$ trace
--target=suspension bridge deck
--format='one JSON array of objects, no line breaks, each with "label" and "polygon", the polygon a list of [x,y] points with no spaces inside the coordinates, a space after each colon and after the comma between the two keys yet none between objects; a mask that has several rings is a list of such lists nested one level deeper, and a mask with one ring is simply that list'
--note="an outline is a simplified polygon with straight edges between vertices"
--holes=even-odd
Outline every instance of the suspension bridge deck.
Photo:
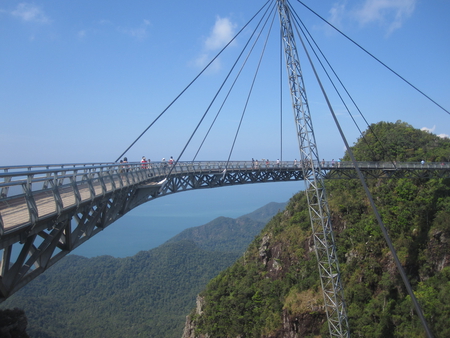
[{"label": "suspension bridge deck", "polygon": [[[116,165],[62,165],[56,169],[52,168],[45,169],[28,167],[26,172],[6,170],[0,177],[4,179],[0,186],[2,190],[2,198],[0,198],[0,220],[5,234],[27,226],[31,223],[51,217],[96,199],[103,198],[125,188],[134,187],[153,191],[152,198],[183,190],[205,187],[205,184],[197,184],[180,188],[170,183],[164,191],[162,183],[168,173],[172,169],[170,176],[175,177],[204,174],[216,177],[215,184],[208,180],[206,186],[211,187],[223,185],[299,180],[303,179],[301,162],[257,162],[222,162],[178,163],[173,169],[166,163],[156,163],[149,165],[138,163],[131,163],[124,166]],[[387,163],[359,162],[359,167],[369,178],[392,177],[448,177],[450,165],[446,163]],[[320,164],[327,179],[348,179],[357,178],[353,165],[348,162],[337,162],[325,161]],[[263,175],[271,172],[290,174],[280,177]],[[14,192],[8,197],[8,192],[21,185],[23,193]],[[252,174],[252,179],[248,182],[248,174]],[[237,173],[241,174],[239,180],[235,177]],[[24,168],[16,167],[15,170]]]},{"label": "suspension bridge deck", "polygon": [[[294,181],[298,181],[310,178],[319,168],[326,179],[357,179],[356,171],[352,163],[330,161],[318,163],[249,161],[231,162],[179,162],[172,166],[167,163],[140,164],[142,163],[70,164],[5,167],[0,167],[0,247],[2,254],[0,269],[0,301],[4,300],[77,247],[108,226],[134,208],[155,198],[187,190],[257,183]],[[356,164],[366,178],[450,178],[450,163],[386,163],[360,162]]]}]

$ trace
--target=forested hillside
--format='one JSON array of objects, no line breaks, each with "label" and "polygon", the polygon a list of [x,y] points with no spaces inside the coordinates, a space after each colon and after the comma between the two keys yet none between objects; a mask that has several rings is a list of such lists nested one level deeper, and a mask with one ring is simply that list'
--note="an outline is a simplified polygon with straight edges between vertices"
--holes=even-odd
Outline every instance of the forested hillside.
[{"label": "forested hillside", "polygon": [[[289,203],[285,211],[272,219],[237,262],[211,281],[199,297],[197,308],[191,312],[183,337],[256,337],[260,338],[328,336],[328,332],[305,195],[299,192]],[[423,329],[413,310],[412,304],[359,181],[335,180],[326,183],[333,223],[351,333],[355,337],[425,337]],[[450,337],[450,252],[449,248],[450,228],[450,179],[381,179],[367,181],[397,252],[409,278],[430,327],[436,337]],[[370,161],[446,161],[450,154],[450,140],[413,128],[405,122],[374,124],[353,147],[357,160]]]},{"label": "forested hillside", "polygon": [[260,231],[265,224],[276,214],[280,211],[284,209],[287,203],[280,203],[272,202],[263,207],[258,209],[250,214],[242,216],[236,219],[224,217],[220,217],[204,225],[197,227],[185,230],[168,241],[168,243],[175,242],[182,240],[192,240],[201,248],[205,250],[243,253],[249,244]]},{"label": "forested hillside", "polygon": [[234,262],[244,251],[253,238],[261,231],[265,224],[261,221],[261,215],[273,214],[286,204],[272,203],[244,217],[234,219],[222,217],[200,227],[185,230],[182,237],[171,241],[155,249],[141,252],[134,256],[125,258],[115,258],[108,256],[102,256],[90,259],[73,255],[69,255],[3,303],[1,308],[19,308],[25,311],[28,322],[27,333],[34,338],[85,338],[106,337],[110,338],[139,337],[177,338],[181,337],[186,315],[195,304],[196,295],[204,288],[208,281]]}]

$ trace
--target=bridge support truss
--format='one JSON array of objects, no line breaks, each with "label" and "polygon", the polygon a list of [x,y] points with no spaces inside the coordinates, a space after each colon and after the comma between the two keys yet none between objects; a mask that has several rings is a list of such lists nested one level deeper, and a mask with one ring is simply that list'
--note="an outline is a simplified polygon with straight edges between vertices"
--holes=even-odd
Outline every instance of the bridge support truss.
[{"label": "bridge support truss", "polygon": [[313,236],[323,294],[329,329],[330,337],[349,337],[348,323],[343,294],[343,290],[331,220],[324,183],[323,172],[319,166],[309,165],[313,163],[320,163],[304,83],[294,36],[292,28],[290,11],[287,0],[277,0],[279,14],[289,83],[300,151],[300,156],[305,179],[306,191]]},{"label": "bridge support truss", "polygon": [[293,163],[255,165],[251,163],[237,162],[184,163],[180,162],[173,169],[170,176],[168,167],[160,163],[154,164],[150,167],[144,167],[139,163],[130,163],[125,167],[119,164],[107,164],[57,165],[53,168],[39,166],[24,168],[3,168],[4,173],[0,173],[0,303],[6,299],[76,248],[104,229],[131,210],[155,198],[183,191],[253,183],[294,181],[303,179],[302,173]]}]

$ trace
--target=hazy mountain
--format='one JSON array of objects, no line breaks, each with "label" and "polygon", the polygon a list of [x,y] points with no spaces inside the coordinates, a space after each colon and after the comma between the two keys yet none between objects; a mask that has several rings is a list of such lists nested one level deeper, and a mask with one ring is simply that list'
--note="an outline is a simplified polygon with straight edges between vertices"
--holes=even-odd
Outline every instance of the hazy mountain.
[{"label": "hazy mountain", "polygon": [[198,227],[186,229],[179,234],[175,236],[166,243],[175,242],[182,240],[191,240],[203,249],[213,251],[237,252],[242,253],[246,249],[248,245],[261,230],[270,219],[278,212],[284,209],[287,203],[278,203],[272,202],[260,208],[249,214],[247,214],[236,219],[224,217],[220,217],[204,225]]},{"label": "hazy mountain", "polygon": [[87,337],[170,337],[177,338],[181,336],[186,315],[195,304],[196,295],[204,288],[208,281],[236,260],[265,224],[259,220],[267,219],[270,215],[283,208],[284,204],[272,203],[248,215],[234,219],[221,217],[202,226],[188,229],[160,247],[147,251],[142,251],[134,256],[125,258],[115,258],[108,256],[89,258],[73,255],[68,256],[26,286],[2,304],[1,308],[19,308],[24,310],[28,320],[28,333],[32,338]]}]

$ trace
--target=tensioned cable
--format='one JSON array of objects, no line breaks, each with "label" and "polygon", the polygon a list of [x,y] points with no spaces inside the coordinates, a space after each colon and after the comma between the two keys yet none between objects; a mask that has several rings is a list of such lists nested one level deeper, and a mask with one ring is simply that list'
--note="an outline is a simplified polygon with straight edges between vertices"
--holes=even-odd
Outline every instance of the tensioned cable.
[{"label": "tensioned cable", "polygon": [[[175,167],[175,166],[179,161],[181,157],[184,153],[187,147],[191,141],[193,137],[202,123],[208,112],[209,112],[210,108],[225,84],[232,71],[238,60],[237,60],[228,74],[220,87],[216,93],[213,99],[205,112],[188,140],[185,145],[183,149],[177,158],[174,164],[170,169],[166,176],[167,177],[169,176]],[[227,166],[229,161],[228,159],[227,164]],[[267,9],[266,12],[267,14]]]},{"label": "tensioned cable", "polygon": [[301,1],[297,0],[297,1],[314,14],[346,38],[366,53],[386,68],[406,83],[436,105],[443,110],[448,114],[450,114],[450,112],[435,101],[422,91],[415,86],[410,82],[396,72],[368,51],[333,25],[326,20],[317,13],[310,8]]},{"label": "tensioned cable", "polygon": [[[208,136],[224,106],[242,71],[255,45],[259,38],[258,36],[248,54],[233,82],[219,109],[209,128],[204,137],[195,155],[191,161],[195,161],[196,158]],[[258,24],[253,31],[247,42],[243,48],[228,74],[227,78],[231,73],[252,39],[270,8],[268,5],[265,13],[262,16]],[[272,11],[275,6],[273,4]]]},{"label": "tensioned cable", "polygon": [[240,130],[245,113],[251,96],[256,79],[257,75],[258,75],[260,66],[262,61],[270,34],[272,28],[276,13],[274,13],[270,27],[262,50],[258,65],[255,71],[255,73],[247,98],[241,117],[238,127],[236,131],[234,140],[227,160],[227,165],[230,160],[230,158],[234,149],[235,144]]},{"label": "tensioned cable", "polygon": [[280,160],[283,161],[282,157],[283,153],[283,75],[282,77],[283,71],[283,46],[282,35],[282,31],[280,28],[280,47],[279,45],[280,51]]},{"label": "tensioned cable", "polygon": [[434,337],[428,327],[427,323],[420,306],[415,296],[410,284],[407,276],[396,253],[396,251],[391,241],[388,233],[380,216],[370,191],[365,181],[361,171],[357,164],[356,160],[344,134],[323,86],[317,73],[313,63],[300,34],[298,34],[300,40],[307,56],[310,64],[323,94],[333,118],[338,129],[342,139],[344,142],[348,153],[351,158],[352,162],[368,198],[386,242],[393,256],[394,261],[401,276],[408,293],[412,300],[416,312],[420,319],[428,337],[431,338]]},{"label": "tensioned cable", "polygon": [[180,97],[204,72],[222,53],[236,38],[253,20],[271,0],[267,0],[267,1],[257,12],[239,31],[216,55],[200,72],[175,98],[153,121],[131,144],[116,160],[117,163],[123,155],[124,156],[131,148],[154,124]]},{"label": "tensioned cable", "polygon": [[[330,76],[316,52],[307,36],[303,31],[303,29],[305,30],[312,41],[334,75],[342,87],[365,122],[367,126],[381,146],[384,153],[391,157],[391,156],[386,150],[382,143],[379,139],[377,135],[369,123],[349,92],[320,48],[312,36],[299,16],[289,3],[290,9],[294,15],[294,19],[299,27],[299,21],[304,28],[299,28],[302,32],[321,66],[342,102],[348,113],[363,139],[366,143],[370,152],[376,157],[370,144],[365,137],[354,117],[333,81]],[[390,161],[396,166],[395,162],[391,159]]]}]

